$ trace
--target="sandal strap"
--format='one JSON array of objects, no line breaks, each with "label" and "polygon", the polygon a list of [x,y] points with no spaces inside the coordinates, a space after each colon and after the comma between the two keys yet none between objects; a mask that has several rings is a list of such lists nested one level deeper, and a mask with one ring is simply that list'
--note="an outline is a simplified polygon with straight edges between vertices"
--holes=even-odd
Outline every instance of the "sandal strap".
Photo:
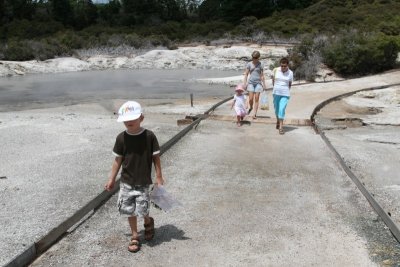
[{"label": "sandal strap", "polygon": [[[140,242],[136,239],[132,239],[129,244],[128,247],[128,251],[134,253],[138,252],[139,251],[141,246]],[[133,247],[133,248],[130,247],[134,246]]]},{"label": "sandal strap", "polygon": [[130,247],[132,245],[136,245],[136,246],[140,245],[140,244],[139,240],[135,239],[131,239],[131,241],[129,243]]},{"label": "sandal strap", "polygon": [[154,224],[154,220],[151,216],[150,218],[150,222],[146,224],[144,224],[145,230],[144,232],[145,236],[145,240],[147,241],[151,241],[149,240],[153,239],[155,232]]}]

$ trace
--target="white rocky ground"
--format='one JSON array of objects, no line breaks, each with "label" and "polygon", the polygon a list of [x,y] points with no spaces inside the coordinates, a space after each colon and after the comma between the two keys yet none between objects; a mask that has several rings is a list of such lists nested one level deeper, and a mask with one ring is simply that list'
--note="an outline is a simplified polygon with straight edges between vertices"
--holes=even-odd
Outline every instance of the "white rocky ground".
[{"label": "white rocky ground", "polygon": [[[65,72],[110,69],[119,69],[123,68],[130,69],[203,69],[230,70],[239,70],[243,69],[247,61],[251,60],[251,54],[255,49],[261,52],[261,60],[264,64],[265,68],[265,73],[268,77],[271,73],[270,66],[282,57],[287,56],[287,46],[257,45],[238,45],[236,46],[210,46],[180,47],[175,50],[156,49],[143,53],[139,51],[136,53],[133,52],[127,56],[112,56],[99,54],[89,55],[83,51],[79,53],[79,58],[69,57],[51,59],[44,61],[33,60],[21,62],[13,61],[0,61],[0,77],[39,73],[56,73]],[[337,79],[331,71],[322,67],[318,75],[319,80],[330,80]],[[203,80],[206,82],[221,83],[227,83],[226,79],[217,80],[212,81],[208,80]],[[232,77],[231,81],[241,81],[241,76],[237,77]]]},{"label": "white rocky ground", "polygon": [[363,122],[367,124],[382,125],[387,125],[400,126],[400,86],[396,86],[388,89],[375,91],[360,92],[353,96],[349,97],[344,100],[350,105],[356,107],[368,107],[370,110],[374,108],[380,111],[376,114],[369,114],[363,117]]}]

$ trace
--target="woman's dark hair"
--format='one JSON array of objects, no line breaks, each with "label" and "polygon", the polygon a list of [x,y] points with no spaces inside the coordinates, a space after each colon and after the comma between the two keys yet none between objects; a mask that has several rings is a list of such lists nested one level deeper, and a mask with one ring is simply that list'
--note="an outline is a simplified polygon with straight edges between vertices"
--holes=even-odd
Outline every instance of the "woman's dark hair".
[{"label": "woman's dark hair", "polygon": [[289,62],[288,58],[284,57],[282,59],[281,57],[280,64],[287,64],[288,66]]},{"label": "woman's dark hair", "polygon": [[260,52],[258,51],[254,51],[252,54],[252,58],[256,58],[256,59],[260,58]]}]

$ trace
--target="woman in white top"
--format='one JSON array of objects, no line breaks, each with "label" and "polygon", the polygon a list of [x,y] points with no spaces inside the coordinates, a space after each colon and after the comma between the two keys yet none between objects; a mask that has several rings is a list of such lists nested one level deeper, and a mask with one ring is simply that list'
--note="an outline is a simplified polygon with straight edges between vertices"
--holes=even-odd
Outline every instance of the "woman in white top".
[{"label": "woman in white top", "polygon": [[280,67],[276,68],[274,71],[272,79],[273,89],[273,100],[276,118],[277,118],[276,129],[278,129],[280,134],[284,134],[283,125],[283,121],[285,116],[285,112],[290,96],[290,91],[293,80],[293,72],[288,68],[289,60],[286,58],[282,58],[280,61]]},{"label": "woman in white top", "polygon": [[254,112],[253,119],[257,119],[257,113],[259,102],[259,97],[262,90],[266,88],[265,84],[265,80],[263,72],[264,67],[262,63],[259,61],[260,55],[259,51],[254,51],[252,54],[252,61],[247,64],[245,70],[243,83],[249,94],[249,105],[250,107],[248,113],[249,115],[253,109],[253,103],[254,101]]}]

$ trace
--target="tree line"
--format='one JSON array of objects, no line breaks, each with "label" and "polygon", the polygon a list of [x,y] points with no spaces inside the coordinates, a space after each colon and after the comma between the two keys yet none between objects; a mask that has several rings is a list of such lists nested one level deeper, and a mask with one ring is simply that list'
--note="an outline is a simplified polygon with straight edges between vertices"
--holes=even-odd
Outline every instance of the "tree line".
[{"label": "tree line", "polygon": [[[44,21],[50,22],[52,21],[59,22],[65,27],[70,27],[76,30],[80,30],[91,25],[98,24],[104,24],[112,27],[121,26],[144,25],[151,25],[160,24],[166,21],[179,21],[188,20],[194,22],[205,22],[211,20],[221,20],[235,24],[239,22],[244,17],[249,16],[253,16],[259,19],[270,16],[273,12],[288,9],[300,9],[305,8],[317,2],[317,0],[206,0],[199,2],[199,0],[111,0],[106,4],[95,4],[90,0],[0,0],[0,20],[2,27],[6,27],[7,25],[15,20]],[[6,38],[8,34],[3,32],[2,38]]]},{"label": "tree line", "polygon": [[70,56],[80,49],[124,47],[131,47],[135,49],[148,49],[159,46],[175,49],[178,44],[185,42],[196,42],[209,43],[218,39],[256,42],[261,43],[273,40],[295,40],[301,43],[291,51],[291,61],[299,76],[312,80],[315,74],[315,66],[322,62],[342,75],[354,75],[372,73],[396,67],[396,60],[400,47],[400,0],[202,0],[111,0],[105,4],[96,4],[89,0],[0,0],[0,60],[25,60],[36,59],[43,60],[60,56]]}]

